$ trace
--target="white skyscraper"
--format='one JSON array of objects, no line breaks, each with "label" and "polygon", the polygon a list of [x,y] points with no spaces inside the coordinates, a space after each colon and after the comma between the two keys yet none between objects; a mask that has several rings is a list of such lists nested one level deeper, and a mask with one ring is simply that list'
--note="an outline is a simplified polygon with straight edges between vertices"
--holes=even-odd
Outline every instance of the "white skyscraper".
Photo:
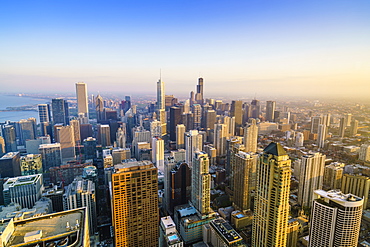
[{"label": "white skyscraper", "polygon": [[185,147],[185,139],[184,141],[185,135],[184,137],[186,128],[184,124],[178,124],[176,127],[176,148],[179,149],[184,149]]},{"label": "white skyscraper", "polygon": [[193,205],[198,211],[201,214],[206,214],[210,212],[210,194],[211,176],[209,173],[209,162],[208,155],[204,152],[195,152],[193,163],[192,172],[192,186],[191,201]]},{"label": "white skyscraper", "polygon": [[328,191],[316,190],[314,193],[314,199],[311,212],[311,224],[309,238],[309,246],[312,247],[320,246],[333,247],[356,247],[358,243],[359,234],[361,222],[363,202],[363,199],[351,194],[344,194],[337,190]]},{"label": "white skyscraper", "polygon": [[318,131],[317,145],[321,148],[325,147],[324,146],[327,132],[327,126],[323,124],[319,124]]},{"label": "white skyscraper", "polygon": [[86,124],[88,123],[88,117],[89,119],[88,110],[88,101],[87,90],[87,86],[86,84],[82,82],[78,82],[77,84],[76,82],[76,89],[77,101],[78,115],[81,116],[81,123]]},{"label": "white skyscraper", "polygon": [[257,146],[258,132],[258,128],[256,123],[256,119],[251,119],[251,122],[245,127],[244,136],[244,140],[245,152],[257,152]]},{"label": "white skyscraper", "polygon": [[159,170],[164,171],[164,140],[160,138],[156,137],[154,138],[152,138],[152,161],[156,166]]},{"label": "white skyscraper", "polygon": [[201,134],[196,130],[191,130],[185,134],[185,146],[186,150],[185,157],[185,161],[191,168],[193,163],[194,153],[197,151],[201,151],[202,149],[202,145],[203,139]]},{"label": "white skyscraper", "polygon": [[316,153],[312,154],[308,154],[303,156],[296,164],[298,166],[300,171],[298,181],[299,179],[298,199],[298,203],[303,207],[308,207],[311,205],[313,192],[315,190],[322,189],[323,184],[323,180],[326,156],[320,153]]}]

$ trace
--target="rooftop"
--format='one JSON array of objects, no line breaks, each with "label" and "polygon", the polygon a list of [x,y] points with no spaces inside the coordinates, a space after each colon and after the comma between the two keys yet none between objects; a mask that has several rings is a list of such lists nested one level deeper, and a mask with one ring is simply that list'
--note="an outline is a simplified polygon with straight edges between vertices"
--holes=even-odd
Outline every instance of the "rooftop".
[{"label": "rooftop", "polygon": [[242,237],[231,227],[231,225],[222,218],[218,218],[220,219],[216,219],[210,222],[211,225],[225,241],[226,242],[229,244],[231,244],[237,242],[242,241]]},{"label": "rooftop", "polygon": [[343,193],[339,190],[332,190],[328,191],[320,190],[315,190],[314,192],[315,196],[314,194],[315,199],[321,199],[325,201],[326,202],[332,201],[347,207],[355,207],[359,206],[363,204],[363,198],[357,196],[352,194],[345,194]]},{"label": "rooftop", "polygon": [[143,160],[145,161],[135,161],[118,164],[114,166],[115,172],[117,173],[130,171],[137,170],[142,170],[152,168],[154,168],[154,166],[151,161],[147,160]]},{"label": "rooftop", "polygon": [[264,150],[265,153],[274,155],[276,156],[287,155],[286,151],[284,149],[281,145],[281,144],[273,142],[271,142]]},{"label": "rooftop", "polygon": [[7,153],[0,158],[0,160],[7,159],[11,159],[18,154],[20,153],[18,152],[9,152]]}]

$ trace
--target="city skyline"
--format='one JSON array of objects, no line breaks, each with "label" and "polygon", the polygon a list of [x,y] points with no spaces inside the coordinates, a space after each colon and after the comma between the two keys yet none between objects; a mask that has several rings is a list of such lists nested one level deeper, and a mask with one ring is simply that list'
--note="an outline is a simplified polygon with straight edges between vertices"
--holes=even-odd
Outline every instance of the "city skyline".
[{"label": "city skyline", "polygon": [[155,91],[155,83],[162,70],[162,79],[166,84],[166,92],[173,94],[194,91],[197,78],[204,77],[205,98],[210,95],[234,94],[236,90],[245,95],[307,95],[339,97],[348,96],[365,98],[368,87],[369,43],[370,34],[368,30],[370,4],[366,1],[347,2],[341,1],[311,1],[306,3],[285,1],[277,3],[272,1],[260,2],[247,1],[243,2],[235,1],[230,2],[212,1],[178,3],[160,2],[122,3],[113,1],[106,4],[64,1],[60,3],[41,2],[3,3],[4,13],[0,16],[3,38],[0,42],[0,84],[5,92],[15,92],[20,89],[30,92],[73,92],[73,83],[80,81],[88,83],[90,92],[102,91],[111,92],[150,93]]}]

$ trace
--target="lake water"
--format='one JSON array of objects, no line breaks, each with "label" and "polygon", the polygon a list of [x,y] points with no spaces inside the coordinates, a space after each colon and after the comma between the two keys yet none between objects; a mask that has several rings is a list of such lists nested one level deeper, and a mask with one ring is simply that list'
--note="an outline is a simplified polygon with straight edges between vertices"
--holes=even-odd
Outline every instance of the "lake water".
[{"label": "lake water", "polygon": [[[37,106],[37,104],[48,103],[49,101],[45,99],[40,99],[28,97],[23,97],[8,95],[1,95],[0,93],[0,110],[4,110],[8,107],[32,106]],[[18,121],[21,119],[26,119],[32,117],[36,118],[38,123],[39,121],[38,112],[36,111],[1,111],[0,114],[0,123],[2,123],[8,120],[11,121]]]}]

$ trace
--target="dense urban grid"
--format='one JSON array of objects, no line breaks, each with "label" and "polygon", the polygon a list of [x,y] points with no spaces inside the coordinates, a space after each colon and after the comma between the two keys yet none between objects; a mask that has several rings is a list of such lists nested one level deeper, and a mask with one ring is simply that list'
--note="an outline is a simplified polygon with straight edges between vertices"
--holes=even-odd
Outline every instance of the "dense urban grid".
[{"label": "dense urban grid", "polygon": [[50,98],[50,103],[37,105],[39,121],[35,118],[21,119],[17,122],[7,121],[0,123],[0,187],[1,221],[0,226],[1,246],[51,247],[56,246],[157,246],[170,247],[192,246],[197,247],[214,246],[293,247],[297,246],[330,247],[370,246],[370,139],[370,110],[363,103],[312,101],[305,100],[281,101],[273,100],[261,101],[256,98],[249,101],[205,98],[203,78],[199,78],[194,91],[185,100],[165,93],[165,84],[160,78],[157,83],[157,99],[126,97],[119,99],[88,94],[87,83],[76,82],[76,97],[62,97]]}]

